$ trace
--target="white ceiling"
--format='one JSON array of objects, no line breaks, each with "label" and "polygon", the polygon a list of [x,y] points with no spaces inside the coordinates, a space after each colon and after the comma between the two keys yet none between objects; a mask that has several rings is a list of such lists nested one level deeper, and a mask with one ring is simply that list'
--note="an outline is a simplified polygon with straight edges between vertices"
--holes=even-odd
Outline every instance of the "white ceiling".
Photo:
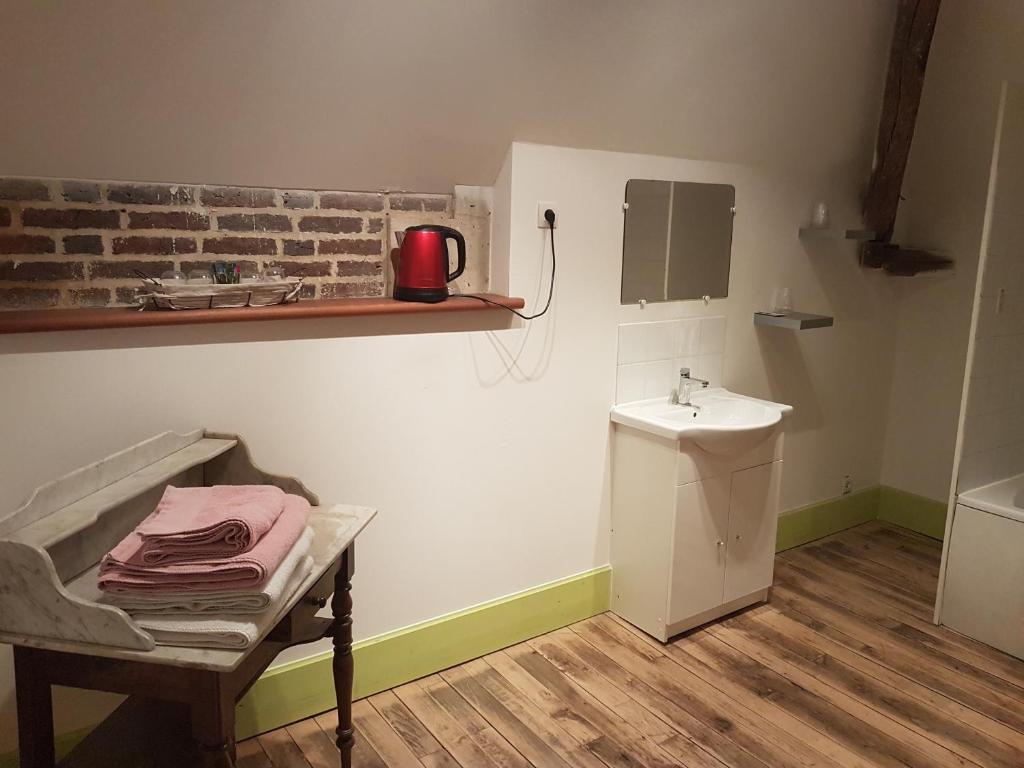
[{"label": "white ceiling", "polygon": [[893,0],[292,0],[79,0],[69,3],[5,0],[0,5],[0,71],[4,71],[0,128],[0,173],[333,188],[448,190],[456,183],[491,184],[511,140],[762,164],[796,164],[825,172],[869,164],[895,6]]}]

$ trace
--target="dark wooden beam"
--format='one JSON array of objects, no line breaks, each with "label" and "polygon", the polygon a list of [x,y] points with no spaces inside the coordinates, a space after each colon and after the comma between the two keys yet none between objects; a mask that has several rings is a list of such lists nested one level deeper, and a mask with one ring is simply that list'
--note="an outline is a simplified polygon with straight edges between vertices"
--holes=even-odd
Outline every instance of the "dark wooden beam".
[{"label": "dark wooden beam", "polygon": [[864,202],[865,226],[876,233],[877,240],[889,243],[893,234],[905,171],[913,137],[928,57],[939,7],[941,0],[898,0],[898,9],[889,62],[877,143],[875,165]]},{"label": "dark wooden beam", "polygon": [[920,249],[901,247],[895,244],[876,241],[865,243],[862,253],[862,267],[881,268],[891,275],[908,277],[924,272],[946,270],[952,268],[954,261],[943,255]]}]

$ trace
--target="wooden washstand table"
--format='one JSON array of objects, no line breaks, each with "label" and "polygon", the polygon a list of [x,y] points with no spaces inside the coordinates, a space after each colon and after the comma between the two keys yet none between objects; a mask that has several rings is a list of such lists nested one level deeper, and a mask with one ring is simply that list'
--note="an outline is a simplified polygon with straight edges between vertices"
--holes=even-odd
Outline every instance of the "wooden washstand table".
[{"label": "wooden washstand table", "polygon": [[[279,653],[290,646],[332,637],[334,648],[333,673],[338,709],[337,743],[342,767],[350,767],[353,738],[351,700],[353,674],[351,596],[355,538],[375,514],[373,509],[343,505],[320,506],[317,497],[294,478],[271,475],[255,467],[238,436],[197,431],[183,436],[167,432],[37,489],[25,506],[0,519],[0,641],[14,646],[20,761],[21,768],[50,768],[55,765],[51,686],[60,685],[128,694],[126,702],[69,754],[60,765],[79,768],[95,766],[235,766],[235,705]],[[121,610],[97,601],[96,575],[100,558],[153,510],[168,484],[181,487],[223,484],[268,484],[307,498],[313,506],[310,523],[316,533],[312,547],[313,568],[294,595],[262,623],[258,642],[244,651],[159,646]],[[316,616],[329,600],[334,619]]]}]

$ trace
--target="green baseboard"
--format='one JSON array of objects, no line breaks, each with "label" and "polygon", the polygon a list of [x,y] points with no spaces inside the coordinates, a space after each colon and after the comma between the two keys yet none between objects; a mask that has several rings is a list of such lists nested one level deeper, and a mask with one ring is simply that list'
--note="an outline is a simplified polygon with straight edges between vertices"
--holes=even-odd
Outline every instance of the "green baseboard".
[{"label": "green baseboard", "polygon": [[[360,642],[353,647],[355,665],[354,698],[361,698],[447,668],[606,611],[610,600],[610,567],[605,566],[581,574],[547,584]],[[331,670],[332,654],[326,653],[275,668],[267,672],[240,703],[236,715],[238,738],[244,738],[334,708],[335,702]]]},{"label": "green baseboard", "polygon": [[872,520],[877,519],[881,489],[877,486],[865,490],[803,507],[785,513],[779,517],[776,551],[783,551],[838,532]]},{"label": "green baseboard", "polygon": [[878,513],[878,519],[900,526],[939,540],[944,538],[948,504],[888,486],[881,486]]}]

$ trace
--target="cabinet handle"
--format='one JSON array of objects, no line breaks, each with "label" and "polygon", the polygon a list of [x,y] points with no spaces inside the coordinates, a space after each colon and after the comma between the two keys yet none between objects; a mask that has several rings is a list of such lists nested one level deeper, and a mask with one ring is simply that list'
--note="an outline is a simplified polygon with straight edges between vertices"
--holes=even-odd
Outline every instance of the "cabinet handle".
[{"label": "cabinet handle", "polygon": [[722,547],[725,545],[724,541],[720,540],[719,539],[716,543],[718,547]]}]

